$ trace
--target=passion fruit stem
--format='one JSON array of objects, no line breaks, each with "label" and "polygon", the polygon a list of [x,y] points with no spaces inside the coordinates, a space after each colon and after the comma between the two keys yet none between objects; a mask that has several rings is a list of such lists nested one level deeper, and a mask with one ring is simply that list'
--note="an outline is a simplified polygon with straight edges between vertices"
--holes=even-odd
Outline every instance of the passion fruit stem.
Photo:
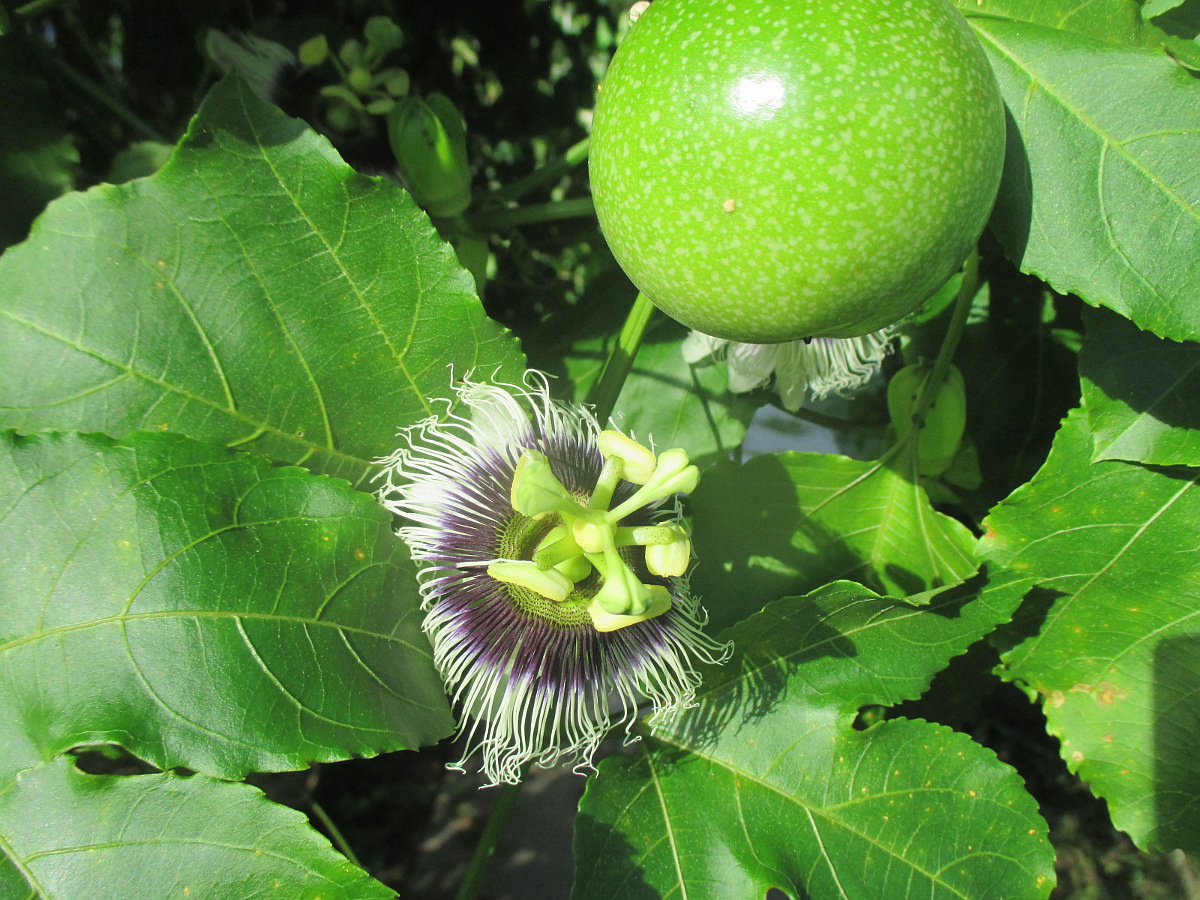
[{"label": "passion fruit stem", "polygon": [[632,366],[643,339],[647,327],[657,309],[646,296],[639,292],[633,303],[599,378],[589,393],[587,400],[593,407],[597,420],[603,425],[611,416],[620,392]]},{"label": "passion fruit stem", "polygon": [[587,137],[570,147],[558,158],[549,162],[523,177],[483,196],[481,205],[486,205],[489,201],[500,202],[517,201],[540,188],[551,186],[573,168],[587,160],[592,138]]},{"label": "passion fruit stem", "polygon": [[[973,299],[979,287],[979,270],[980,256],[977,244],[965,260],[962,270],[962,278],[956,298],[950,323],[929,376],[925,382],[913,413],[914,422],[922,423],[946,377],[964,332]],[[914,429],[914,436],[919,429]]]},{"label": "passion fruit stem", "polygon": [[468,216],[468,222],[475,231],[487,233],[505,230],[514,226],[556,221],[573,218],[589,218],[595,215],[594,205],[591,197],[579,197],[531,205],[485,209]]}]

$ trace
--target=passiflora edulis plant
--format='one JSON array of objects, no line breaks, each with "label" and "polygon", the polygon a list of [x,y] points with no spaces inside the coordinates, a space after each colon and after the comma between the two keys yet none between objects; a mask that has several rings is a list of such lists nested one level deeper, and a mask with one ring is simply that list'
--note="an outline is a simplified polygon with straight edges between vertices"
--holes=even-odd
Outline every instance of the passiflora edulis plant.
[{"label": "passiflora edulis plant", "polygon": [[196,4],[0,0],[0,899],[519,897],[869,900],[1049,900],[1189,896],[1200,846],[1200,553],[1200,86],[1194,0],[656,0],[619,11],[607,0],[443,4],[253,0]]}]

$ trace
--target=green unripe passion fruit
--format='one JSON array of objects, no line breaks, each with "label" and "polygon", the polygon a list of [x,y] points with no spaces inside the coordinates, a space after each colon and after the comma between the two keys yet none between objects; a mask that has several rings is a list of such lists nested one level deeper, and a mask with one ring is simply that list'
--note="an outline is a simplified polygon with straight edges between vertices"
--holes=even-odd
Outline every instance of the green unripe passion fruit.
[{"label": "green unripe passion fruit", "polygon": [[709,335],[764,344],[810,337],[852,337],[878,330],[910,313],[957,270],[987,221],[997,189],[1004,155],[1005,123],[1001,98],[990,65],[964,18],[945,0],[776,0],[760,3],[713,0],[655,0],[633,26],[612,60],[595,111],[590,159],[592,189],[601,228],[618,261],[638,288],[670,316]]}]

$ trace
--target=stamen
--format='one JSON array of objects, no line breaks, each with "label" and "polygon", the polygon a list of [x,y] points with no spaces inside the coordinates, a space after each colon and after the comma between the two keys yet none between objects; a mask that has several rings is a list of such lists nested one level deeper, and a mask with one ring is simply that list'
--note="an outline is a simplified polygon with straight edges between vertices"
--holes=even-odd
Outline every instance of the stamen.
[{"label": "stamen", "polygon": [[555,476],[545,454],[537,450],[529,449],[522,454],[513,476],[510,494],[512,507],[519,512],[532,518],[540,518],[551,512],[563,512],[582,514],[584,510]]},{"label": "stamen", "polygon": [[606,429],[599,434],[597,441],[600,452],[608,459],[619,458],[624,464],[623,478],[635,484],[645,484],[653,474],[657,465],[655,454],[648,448],[618,432]]},{"label": "stamen", "polygon": [[503,560],[488,565],[487,574],[501,582],[524,587],[548,599],[561,602],[569,596],[574,587],[573,583],[557,569],[540,569],[533,561],[517,560]]},{"label": "stamen", "polygon": [[641,507],[650,506],[676,493],[691,493],[699,482],[699,469],[691,464],[688,454],[682,449],[674,448],[659,454],[657,465],[652,477],[629,498],[607,514],[604,520],[615,523]]},{"label": "stamen", "polygon": [[588,612],[592,619],[594,628],[601,633],[610,632],[660,616],[671,608],[671,596],[668,590],[655,584],[649,587],[650,595],[650,602],[644,613],[633,615],[614,614],[604,609],[597,596],[588,607]]},{"label": "stamen", "polygon": [[645,556],[647,569],[653,574],[663,577],[677,577],[685,574],[691,559],[691,541],[682,529],[678,529],[680,535],[675,541],[664,544],[652,544],[646,547]]}]

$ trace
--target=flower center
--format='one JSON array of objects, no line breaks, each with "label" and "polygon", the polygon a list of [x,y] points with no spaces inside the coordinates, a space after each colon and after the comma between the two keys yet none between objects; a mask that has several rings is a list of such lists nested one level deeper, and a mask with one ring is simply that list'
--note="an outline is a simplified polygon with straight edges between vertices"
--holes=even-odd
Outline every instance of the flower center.
[{"label": "flower center", "polygon": [[[572,494],[556,477],[545,454],[531,448],[522,455],[513,477],[510,500],[516,513],[500,537],[501,558],[489,565],[487,574],[506,585],[511,599],[523,610],[561,624],[590,624],[599,631],[612,631],[661,615],[671,608],[670,592],[662,585],[644,583],[630,566],[629,554],[635,546],[644,548],[646,570],[658,577],[683,576],[690,559],[691,544],[686,532],[676,524],[629,527],[618,524],[630,514],[678,493],[694,490],[700,474],[683,449],[670,449],[659,455],[615,431],[601,432],[597,443],[605,462],[590,497],[586,501]],[[637,486],[630,497],[612,507],[613,496],[622,479]]]}]

